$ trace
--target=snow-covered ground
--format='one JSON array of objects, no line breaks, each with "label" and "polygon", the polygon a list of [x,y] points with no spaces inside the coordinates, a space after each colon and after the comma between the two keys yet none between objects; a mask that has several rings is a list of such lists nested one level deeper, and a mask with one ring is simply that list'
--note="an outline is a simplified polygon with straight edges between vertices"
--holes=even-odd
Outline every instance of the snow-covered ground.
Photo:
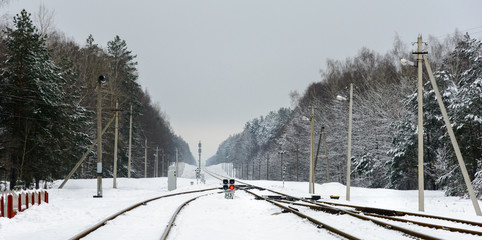
[{"label": "snow-covered ground", "polygon": [[[76,234],[115,213],[140,201],[167,194],[211,187],[221,187],[220,181],[206,174],[206,184],[197,184],[195,178],[195,166],[185,165],[183,173],[178,179],[178,188],[174,191],[167,191],[167,178],[129,179],[119,177],[117,190],[112,188],[112,179],[103,179],[103,198],[92,198],[96,193],[96,179],[70,180],[62,190],[56,188],[62,181],[56,181],[53,189],[50,189],[50,203],[32,207],[11,219],[0,218],[0,240],[45,239],[68,239]],[[280,214],[280,209],[264,201],[254,200],[252,196],[237,190],[234,200],[226,200],[223,195],[214,193],[198,199],[185,208],[176,221],[176,225],[170,234],[170,239],[303,239],[336,239],[336,237],[307,223],[291,214]],[[192,194],[181,197],[168,198],[150,203],[114,220],[85,239],[159,239],[171,215],[180,204],[197,194]],[[316,184],[315,191],[323,200],[416,212],[418,208],[417,191],[404,191],[380,189],[351,188],[351,202],[343,201],[345,194],[345,186],[338,183]],[[425,191],[425,213],[482,222],[482,217],[476,217],[470,200],[453,197],[445,197],[442,191]],[[308,195],[308,182],[285,182],[271,181],[247,181],[257,185],[302,197]],[[351,229],[363,228],[367,231],[379,228],[369,223],[348,222]],[[383,239],[400,237],[392,232],[384,234],[378,230],[377,234]],[[220,166],[211,166],[210,170],[219,174],[224,174]],[[340,195],[340,200],[329,200],[330,195]],[[330,219],[323,213],[316,213],[319,218]],[[450,235],[442,235],[442,238],[451,238]],[[466,238],[476,239],[473,235]]]}]

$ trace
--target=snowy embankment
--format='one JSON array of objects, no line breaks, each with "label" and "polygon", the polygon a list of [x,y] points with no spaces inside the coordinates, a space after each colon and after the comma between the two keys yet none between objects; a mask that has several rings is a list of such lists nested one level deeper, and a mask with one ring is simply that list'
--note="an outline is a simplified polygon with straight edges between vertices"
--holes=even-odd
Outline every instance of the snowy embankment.
[{"label": "snowy embankment", "polygon": [[[20,239],[67,239],[107,217],[140,201],[171,193],[210,187],[220,187],[220,181],[206,175],[206,184],[197,184],[194,171],[196,166],[184,165],[183,174],[178,179],[177,190],[169,192],[167,188],[167,178],[128,179],[124,178],[118,178],[118,188],[113,190],[112,179],[103,179],[103,198],[92,198],[96,193],[96,179],[80,179],[70,180],[62,190],[56,189],[62,181],[55,181],[53,189],[49,189],[50,197],[50,203],[32,207],[12,219],[0,218],[0,240]],[[268,212],[279,211],[272,207],[268,207],[264,201],[252,201],[252,197],[240,192],[234,202],[226,201],[220,194],[216,197],[197,200],[191,204],[201,208],[187,208],[186,213],[192,212],[195,216],[186,218],[180,217],[179,224],[186,222],[197,223],[197,227],[177,229],[173,233],[181,239],[189,239],[194,236],[200,236],[196,239],[222,239],[225,235],[209,235],[209,229],[220,230],[219,226],[211,226],[209,221],[229,215],[235,223],[251,223],[250,236],[268,237],[270,231],[266,230],[266,223],[249,216],[248,209],[257,209],[269,216]],[[405,191],[382,189],[370,189],[351,187],[351,202],[344,201],[346,188],[337,182],[327,184],[317,184],[315,188],[317,195],[321,196],[322,200],[416,212],[418,208],[417,190]],[[425,205],[426,213],[481,222],[482,218],[476,217],[470,200],[453,197],[445,197],[442,191],[425,191]],[[308,182],[285,182],[283,187],[283,182],[262,180],[248,182],[261,186],[301,197],[308,196]],[[285,239],[283,235],[289,234],[293,224],[306,225],[305,236],[310,238],[317,234],[321,234],[318,229],[286,215],[280,216],[271,220],[276,222],[275,227],[268,223],[269,228],[285,229],[283,233],[278,231],[279,239]],[[214,166],[209,168],[213,173],[224,174],[220,166]],[[330,200],[329,195],[339,195],[341,200]],[[224,211],[213,211],[203,210],[203,206],[208,209],[212,207]],[[156,224],[161,230],[167,223],[160,222]],[[150,224],[139,220],[135,224]],[[199,235],[198,231],[202,231],[204,235]],[[152,236],[154,240],[160,236]],[[165,215],[171,215],[170,211]],[[241,231],[237,229],[230,231]],[[107,237],[102,239],[111,239]]]}]

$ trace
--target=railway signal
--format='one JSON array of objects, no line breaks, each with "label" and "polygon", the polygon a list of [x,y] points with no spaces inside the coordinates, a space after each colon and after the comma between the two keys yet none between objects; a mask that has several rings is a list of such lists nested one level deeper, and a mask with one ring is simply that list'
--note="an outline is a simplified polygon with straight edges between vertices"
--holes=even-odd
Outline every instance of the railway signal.
[{"label": "railway signal", "polygon": [[235,180],[233,179],[223,179],[223,189],[225,193],[225,198],[228,199],[232,199],[234,198],[235,186]]}]

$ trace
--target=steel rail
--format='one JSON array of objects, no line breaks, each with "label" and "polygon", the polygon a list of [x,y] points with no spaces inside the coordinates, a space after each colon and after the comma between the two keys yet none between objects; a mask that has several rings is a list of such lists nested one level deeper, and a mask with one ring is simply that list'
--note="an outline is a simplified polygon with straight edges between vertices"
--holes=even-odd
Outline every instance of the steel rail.
[{"label": "steel rail", "polygon": [[272,204],[296,215],[313,223],[318,227],[327,229],[329,231],[346,238],[349,239],[353,240],[357,240],[361,238],[359,238],[349,234],[327,224],[313,218],[288,207],[282,205],[272,200],[267,199],[260,196],[248,190],[243,190],[250,194],[256,197],[257,198],[263,199],[268,202]]},{"label": "steel rail", "polygon": [[[321,201],[316,201],[318,202],[331,205],[347,207],[350,207],[363,212],[366,213],[376,213],[376,211],[384,212],[389,212],[393,213],[388,215],[397,216],[402,216],[407,215],[421,217],[431,218],[448,221],[456,222],[470,225],[482,227],[482,223],[478,222],[471,221],[446,217],[432,215],[417,213],[403,211],[393,210],[378,208],[366,207],[354,205],[346,204]],[[388,214],[384,214],[382,215],[386,215]]]},{"label": "steel rail", "polygon": [[[446,226],[422,222],[394,217],[371,213],[365,213],[358,211],[349,211],[358,214],[363,214],[367,216],[374,217],[382,218],[390,220],[402,222],[407,223],[412,223],[420,226],[438,229],[447,230],[453,232],[457,232],[482,236],[482,232],[478,231],[460,228]],[[288,201],[280,200],[273,200],[278,202],[300,206],[307,207],[314,210],[326,212],[336,214],[344,214],[344,212],[334,212],[331,208],[327,208],[323,206],[317,205],[298,203]]]},{"label": "steel rail", "polygon": [[[423,239],[432,240],[441,239],[436,237],[435,237],[422,233],[414,231],[395,225],[381,221],[378,220],[373,218],[361,215],[346,210],[340,209],[338,209],[342,212],[351,216],[364,220],[370,221],[378,225],[389,229],[393,229],[404,233],[409,235]],[[314,201],[310,201],[303,199],[295,197],[269,189],[265,189],[267,190],[277,194],[293,198],[294,199],[301,201],[306,202],[325,207],[329,207],[330,206],[320,203],[318,203]],[[337,209],[339,208],[334,208]]]},{"label": "steel rail", "polygon": [[181,195],[186,194],[201,192],[207,191],[218,190],[218,188],[207,188],[209,189],[204,189],[184,192],[165,195],[153,198],[140,202],[120,211],[110,216],[96,224],[79,233],[70,239],[71,240],[78,240],[84,237],[98,229],[106,224],[107,224],[107,222],[112,220],[119,216],[140,206],[145,205],[150,202],[153,201],[164,198]]},{"label": "steel rail", "polygon": [[[177,217],[181,210],[191,202],[201,197],[209,195],[210,194],[202,194],[204,195],[197,196],[185,202],[178,207],[172,216],[168,224],[167,224],[162,236],[161,235],[161,240],[166,240],[171,230],[171,229],[174,225],[174,223]],[[220,193],[219,191],[218,193]]]},{"label": "steel rail", "polygon": [[[314,224],[318,227],[320,228],[324,228],[331,232],[348,239],[355,240],[359,240],[360,238],[354,236],[320,221],[301,213],[300,212],[290,208],[282,205],[276,202],[260,196],[248,190],[244,189],[246,192],[254,196],[258,199],[262,199],[280,208],[284,209],[284,210],[292,213],[301,218],[306,219]],[[206,172],[215,178],[222,180],[219,176],[214,176],[218,174],[215,174],[210,172],[206,170]],[[238,181],[247,185],[253,186],[253,185]],[[328,207],[331,208],[333,207]]]},{"label": "steel rail", "polygon": [[[296,197],[276,191],[270,189],[262,188],[274,193],[300,201],[322,206],[322,207],[338,211],[363,220],[370,221],[380,226],[390,229],[396,230],[411,236],[417,237],[423,239],[431,240],[440,239],[435,237],[422,233],[414,231],[395,225],[378,220],[370,217],[364,216],[345,210],[323,204],[310,201]],[[256,187],[256,186],[238,180],[237,182]],[[259,198],[265,199],[267,201],[274,202],[268,199],[255,195]],[[208,170],[206,172],[214,177]],[[292,210],[287,210],[293,213],[295,212]],[[297,212],[295,214],[299,216]]]}]

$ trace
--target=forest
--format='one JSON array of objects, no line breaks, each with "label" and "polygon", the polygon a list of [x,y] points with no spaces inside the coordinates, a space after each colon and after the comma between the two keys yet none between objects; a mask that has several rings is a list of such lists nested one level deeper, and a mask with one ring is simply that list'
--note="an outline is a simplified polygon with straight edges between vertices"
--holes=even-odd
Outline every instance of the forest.
[{"label": "forest", "polygon": [[[338,100],[349,98],[349,85],[353,84],[351,169],[350,173],[352,186],[399,189],[404,190],[417,189],[418,150],[417,139],[417,68],[413,66],[402,66],[399,61],[403,58],[416,62],[417,55],[411,53],[418,47],[403,43],[396,34],[391,51],[383,54],[362,47],[357,54],[344,60],[328,60],[320,74],[320,81],[311,84],[303,94],[291,92],[292,107],[274,111],[246,123],[243,131],[228,138],[220,145],[215,155],[208,160],[208,164],[231,163],[237,176],[244,179],[262,179],[296,181],[308,181],[309,169],[311,136],[310,118],[314,111],[315,183],[338,182],[346,184],[349,101]],[[467,170],[478,198],[482,197],[482,103],[482,42],[457,31],[442,38],[425,35],[423,49],[427,55],[464,159]],[[468,196],[460,168],[431,85],[424,66],[423,79],[423,131],[424,182],[426,190],[443,190],[449,196]]]},{"label": "forest", "polygon": [[[0,180],[38,188],[41,181],[50,181],[64,178],[96,139],[97,129],[97,103],[102,105],[102,124],[104,128],[118,111],[118,138],[117,177],[127,177],[129,152],[130,120],[132,115],[132,167],[131,171],[132,177],[152,177],[154,173],[154,155],[158,148],[159,166],[159,176],[167,176],[167,166],[176,159],[177,148],[179,161],[191,164],[195,162],[188,145],[181,137],[175,134],[159,104],[153,102],[147,90],[143,90],[139,84],[136,56],[120,36],[114,36],[107,44],[107,48],[101,48],[92,35],[86,37],[85,43],[80,45],[68,38],[62,32],[51,27],[52,21],[47,10],[41,8],[34,16],[24,10],[8,21],[2,20],[0,27]],[[114,122],[106,130],[102,137],[103,177],[112,177],[114,162]],[[74,173],[74,178],[96,178],[97,148],[93,148],[78,170]],[[98,81],[99,76],[105,76],[107,81],[101,85]],[[101,104],[97,101],[99,86],[101,91]],[[148,173],[144,172],[146,155]],[[116,109],[116,101],[120,105]],[[11,189],[16,184],[10,184]]]}]

